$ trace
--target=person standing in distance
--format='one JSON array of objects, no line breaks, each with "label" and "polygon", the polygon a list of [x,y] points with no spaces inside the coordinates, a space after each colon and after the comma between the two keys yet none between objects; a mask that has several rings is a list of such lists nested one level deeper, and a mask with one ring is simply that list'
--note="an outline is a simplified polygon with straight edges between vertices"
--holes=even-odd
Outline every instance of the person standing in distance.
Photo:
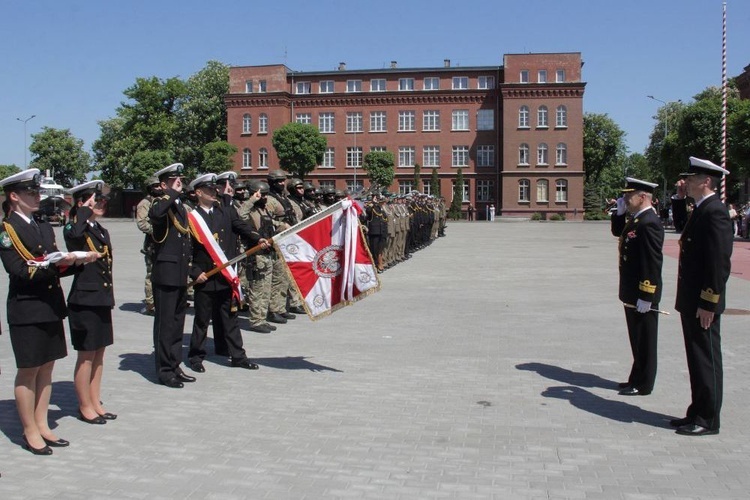
[{"label": "person standing in distance", "polygon": [[187,302],[187,290],[189,263],[192,253],[192,248],[187,209],[180,199],[183,188],[182,172],[184,167],[181,163],[174,163],[156,172],[164,194],[154,199],[149,214],[153,229],[151,236],[154,240],[154,259],[151,279],[153,288],[155,312],[153,336],[156,370],[159,382],[170,388],[182,388],[185,382],[195,382],[195,378],[184,373],[180,366],[182,355],[182,342]]},{"label": "person standing in distance", "polygon": [[160,182],[154,175],[148,178],[145,188],[146,196],[137,204],[136,211],[136,221],[137,227],[145,234],[143,247],[141,251],[144,255],[146,270],[146,274],[144,282],[145,301],[145,305],[141,312],[143,314],[154,315],[154,306],[153,293],[151,281],[151,274],[153,262],[153,250],[154,244],[151,235],[153,231],[149,216],[149,212],[153,199],[162,195],[162,190]]},{"label": "person standing in distance", "polygon": [[691,157],[688,172],[684,173],[688,195],[695,200],[695,207],[681,234],[676,301],[675,309],[680,312],[691,388],[691,402],[684,418],[671,420],[670,424],[678,429],[676,434],[694,436],[719,434],[723,389],[723,369],[720,332],[720,317],[725,308],[726,286],[730,273],[733,240],[732,225],[727,209],[715,191],[720,184],[722,176],[730,174],[727,170],[707,160]]},{"label": "person standing in distance", "polygon": [[653,194],[657,184],[626,177],[626,187],[621,191],[625,194],[617,200],[617,211],[611,217],[611,230],[613,235],[619,237],[619,298],[625,305],[624,309],[633,359],[633,363],[627,382],[620,384],[620,394],[630,396],[650,394],[653,390],[657,369],[658,312],[657,311],[662,292],[662,274],[664,231],[661,221],[652,206]]}]

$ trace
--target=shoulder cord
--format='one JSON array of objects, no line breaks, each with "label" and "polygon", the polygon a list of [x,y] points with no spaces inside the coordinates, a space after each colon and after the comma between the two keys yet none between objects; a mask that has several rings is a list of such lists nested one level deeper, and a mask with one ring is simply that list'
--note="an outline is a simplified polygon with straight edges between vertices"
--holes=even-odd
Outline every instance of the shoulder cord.
[{"label": "shoulder cord", "polygon": [[3,221],[3,225],[11,240],[15,249],[20,255],[26,261],[35,259],[34,255],[24,246],[14,229],[7,221]]}]

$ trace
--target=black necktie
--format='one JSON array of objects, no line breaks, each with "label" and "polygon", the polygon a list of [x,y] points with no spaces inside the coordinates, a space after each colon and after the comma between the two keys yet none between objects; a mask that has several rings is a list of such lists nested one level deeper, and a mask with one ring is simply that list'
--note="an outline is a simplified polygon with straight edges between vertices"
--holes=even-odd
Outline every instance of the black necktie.
[{"label": "black necktie", "polygon": [[39,226],[37,222],[33,219],[31,219],[30,224],[33,228],[37,234],[37,235],[41,236],[41,231]]}]

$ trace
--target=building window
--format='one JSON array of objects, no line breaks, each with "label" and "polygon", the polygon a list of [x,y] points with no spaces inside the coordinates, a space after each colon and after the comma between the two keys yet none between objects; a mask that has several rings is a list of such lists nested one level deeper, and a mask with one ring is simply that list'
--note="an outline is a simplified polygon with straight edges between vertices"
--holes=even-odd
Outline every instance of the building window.
[{"label": "building window", "polygon": [[360,80],[348,80],[347,83],[347,92],[361,92],[362,90],[362,81]]},{"label": "building window", "polygon": [[518,128],[529,128],[529,106],[524,105],[519,108],[518,123]]},{"label": "building window", "polygon": [[563,69],[557,69],[556,72],[556,81],[557,83],[561,83],[565,82],[565,70]]},{"label": "building window", "polygon": [[322,133],[335,133],[335,116],[333,112],[324,112],[319,114],[319,131]]},{"label": "building window", "polygon": [[370,90],[373,92],[377,92],[386,91],[386,80],[384,79],[372,79],[370,82]]},{"label": "building window", "polygon": [[423,166],[433,168],[439,168],[440,164],[440,146],[423,146]]},{"label": "building window", "polygon": [[386,132],[386,111],[376,111],[370,113],[370,132]]},{"label": "building window", "polygon": [[455,167],[464,168],[468,166],[469,162],[469,146],[452,146],[452,166]]},{"label": "building window", "polygon": [[399,148],[398,167],[413,167],[415,162],[415,147],[411,146],[400,146]]},{"label": "building window", "polygon": [[527,179],[521,179],[518,183],[518,201],[521,203],[528,203],[530,200],[530,181]]},{"label": "building window", "polygon": [[439,83],[440,81],[439,77],[425,77],[423,83],[424,90],[439,90]]},{"label": "building window", "polygon": [[263,113],[259,115],[259,124],[258,133],[261,134],[267,134],[268,132],[268,118],[267,114]]},{"label": "building window", "polygon": [[440,131],[440,110],[429,110],[423,112],[423,131]]},{"label": "building window", "polygon": [[[465,178],[463,182],[462,197],[462,202],[468,202],[470,201],[469,190],[469,181]],[[455,187],[456,183],[455,179],[452,183],[453,188],[451,191],[452,194],[455,193]]]},{"label": "building window", "polygon": [[399,193],[400,195],[404,195],[408,194],[412,191],[414,190],[414,182],[411,180],[401,180],[403,181],[399,181]]},{"label": "building window", "polygon": [[565,143],[558,143],[556,147],[556,165],[567,165],[567,147]]},{"label": "building window", "polygon": [[347,112],[346,119],[346,132],[351,133],[353,132],[358,133],[363,131],[363,116],[362,112]]},{"label": "building window", "polygon": [[556,128],[567,128],[567,108],[563,105],[557,107],[556,112]]},{"label": "building window", "polygon": [[325,80],[320,82],[320,93],[333,93],[334,91],[334,81],[329,80]]},{"label": "building window", "polygon": [[537,165],[548,165],[548,147],[546,143],[539,143],[537,150]]},{"label": "building window", "polygon": [[400,78],[399,81],[399,91],[413,91],[414,89],[414,79],[412,78]]},{"label": "building window", "polygon": [[364,184],[363,181],[359,180],[356,181],[352,180],[347,180],[346,182],[347,186],[347,190],[351,193],[357,193],[361,192],[364,188]]},{"label": "building window", "polygon": [[556,182],[556,202],[568,202],[568,184],[566,180],[562,179],[558,179]]},{"label": "building window", "polygon": [[455,90],[467,90],[468,88],[468,77],[453,77],[452,80],[452,89]]},{"label": "building window", "polygon": [[245,93],[253,93],[253,81],[251,80],[246,80],[245,85]]},{"label": "building window", "polygon": [[538,73],[538,83],[547,83],[547,71],[545,70],[539,70]]},{"label": "building window", "polygon": [[327,147],[324,153],[323,160],[323,164],[322,162],[321,168],[335,168],[335,148],[331,147]]},{"label": "building window", "polygon": [[268,152],[266,148],[262,148],[259,150],[258,167],[260,169],[267,169],[268,167]]},{"label": "building window", "polygon": [[363,153],[363,147],[347,147],[347,153],[346,168],[356,168],[361,167],[362,163]]},{"label": "building window", "polygon": [[548,128],[548,107],[543,105],[538,108],[537,117],[537,128]]},{"label": "building window", "polygon": [[528,144],[522,143],[519,147],[519,158],[518,162],[520,166],[521,165],[528,166],[530,158],[530,150]]},{"label": "building window", "polygon": [[330,188],[335,189],[335,180],[320,180],[319,183],[319,187],[322,189]]},{"label": "building window", "polygon": [[297,82],[296,85],[296,94],[310,94],[311,92],[311,86],[310,82]]},{"label": "building window", "polygon": [[415,131],[415,111],[399,111],[399,126],[398,130],[401,132],[406,131]]},{"label": "building window", "polygon": [[423,194],[428,195],[432,195],[431,189],[431,185],[429,181],[425,182],[424,179],[421,184],[422,184],[422,190]]},{"label": "building window", "polygon": [[490,180],[477,180],[476,189],[476,202],[488,202],[494,200],[494,181]]},{"label": "building window", "polygon": [[295,120],[297,123],[304,124],[311,124],[312,122],[312,114],[310,113],[297,113],[296,116]]},{"label": "building window", "polygon": [[454,110],[452,113],[452,131],[469,131],[469,114],[468,110]]},{"label": "building window", "polygon": [[493,167],[495,164],[495,149],[494,145],[479,145],[477,148],[477,167]]},{"label": "building window", "polygon": [[529,70],[521,70],[520,73],[519,77],[520,79],[520,83],[529,83]]},{"label": "building window", "polygon": [[370,151],[373,152],[383,152],[387,151],[387,148],[384,146],[371,146]]},{"label": "building window", "polygon": [[266,93],[267,91],[267,81],[265,80],[260,80],[258,86],[258,92],[261,93]]},{"label": "building window", "polygon": [[252,119],[250,114],[244,114],[243,117],[242,133],[245,134],[250,134],[252,130]]},{"label": "building window", "polygon": [[244,150],[243,148],[242,165],[242,169],[251,169],[252,165],[252,156],[251,151],[249,148],[245,148]]},{"label": "building window", "polygon": [[480,109],[477,113],[477,130],[494,130],[494,110],[490,109]]},{"label": "building window", "polygon": [[537,192],[536,201],[544,203],[544,202],[548,202],[548,180],[542,179],[537,181]]},{"label": "building window", "polygon": [[477,89],[495,89],[495,76],[478,76],[478,84]]}]

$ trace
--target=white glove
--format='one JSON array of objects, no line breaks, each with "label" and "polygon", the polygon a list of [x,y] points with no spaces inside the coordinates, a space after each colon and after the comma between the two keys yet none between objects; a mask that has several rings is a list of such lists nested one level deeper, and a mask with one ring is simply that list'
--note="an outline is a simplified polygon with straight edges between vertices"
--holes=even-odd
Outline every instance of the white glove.
[{"label": "white glove", "polygon": [[621,197],[616,200],[617,213],[618,216],[625,214],[627,206],[625,201],[623,197]]},{"label": "white glove", "polygon": [[641,299],[637,300],[636,308],[637,312],[642,313],[646,313],[650,311],[652,303],[650,302],[645,301]]}]

